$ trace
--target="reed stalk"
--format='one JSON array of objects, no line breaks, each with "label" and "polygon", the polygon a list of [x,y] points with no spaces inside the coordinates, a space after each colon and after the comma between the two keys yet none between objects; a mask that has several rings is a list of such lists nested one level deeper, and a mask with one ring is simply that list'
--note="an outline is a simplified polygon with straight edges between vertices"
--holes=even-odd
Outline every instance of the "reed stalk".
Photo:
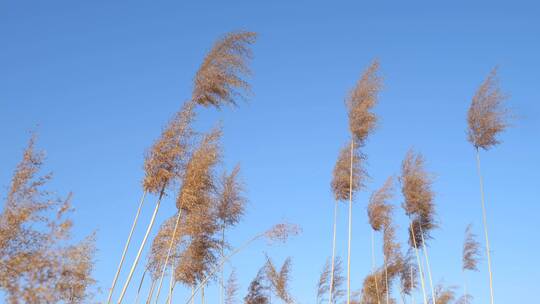
[{"label": "reed stalk", "polygon": [[151,288],[150,289],[146,302],[146,304],[150,304],[151,302],[152,296],[153,298],[153,293],[155,286],[156,280],[152,280]]},{"label": "reed stalk", "polygon": [[[171,239],[169,243],[168,249],[165,261],[163,265],[161,273],[155,302],[157,304],[162,286],[164,276],[165,272],[169,259],[172,249],[176,235],[179,223],[181,218],[182,212],[183,209],[180,206],[176,220],[175,225]],[[171,280],[173,280],[173,275],[171,271]]]},{"label": "reed stalk", "polygon": [[426,266],[432,294],[432,299],[433,303],[437,303],[437,299],[433,284],[431,270],[427,248],[426,243],[424,238],[424,234],[422,229],[422,225],[419,225],[421,238],[422,240],[423,250],[426,262]]},{"label": "reed stalk", "polygon": [[144,269],[146,270],[144,271],[138,288],[137,293],[135,300],[135,304],[137,304],[139,299],[141,288],[143,284],[145,277],[146,274],[148,269]]},{"label": "reed stalk", "polygon": [[330,275],[329,296],[329,304],[332,304],[333,297],[334,281],[335,256],[336,238],[337,218],[338,206],[338,202],[336,201],[334,205],[334,211],[333,228],[333,232],[332,251],[331,270]]},{"label": "reed stalk", "polygon": [[[372,260],[372,273],[375,273],[376,269],[375,252],[375,247],[374,242],[375,244],[374,235],[374,231],[375,230],[371,229],[371,234]],[[377,280],[375,280],[375,285],[377,297],[377,303],[380,304],[379,292]]]},{"label": "reed stalk", "polygon": [[413,246],[415,250],[416,257],[419,270],[420,277],[423,296],[424,304],[428,304],[426,292],[424,277],[421,263],[417,245],[416,240],[414,229],[412,221],[410,225],[411,229],[411,233],[413,242]]},{"label": "reed stalk", "polygon": [[354,149],[354,139],[351,139],[350,156],[350,168],[349,191],[349,207],[348,240],[348,246],[347,269],[347,304],[350,304],[351,297],[350,278],[351,251],[352,226],[352,203],[353,181],[353,171]]},{"label": "reed stalk", "polygon": [[386,291],[386,304],[390,304],[390,300],[389,291],[390,288],[388,278],[388,272],[386,256],[384,256],[384,265],[385,273]]},{"label": "reed stalk", "polygon": [[116,284],[124,262],[126,254],[128,250],[131,240],[133,234],[138,221],[139,216],[144,202],[147,191],[145,190],[142,195],[135,217],[133,221],[132,226],[125,245],[123,251],[117,270],[110,288],[109,291],[107,302],[107,304],[110,304],[115,286]]},{"label": "reed stalk", "polygon": [[479,148],[477,146],[476,150],[477,170],[479,178],[481,198],[482,213],[483,219],[483,223],[486,245],[486,254],[488,262],[488,267],[490,290],[490,304],[494,304],[493,280],[492,272],[491,259],[489,239],[487,220],[486,212],[484,191],[483,178],[481,173],[481,169]]},{"label": "reed stalk", "polygon": [[147,228],[145,235],[141,244],[134,262],[133,263],[130,272],[121,292],[120,296],[117,302],[119,304],[121,303],[124,297],[131,280],[140,258],[143,250],[153,226],[158,211],[160,206],[161,200],[164,194],[165,188],[163,187],[160,194],[158,199],[150,222]]}]

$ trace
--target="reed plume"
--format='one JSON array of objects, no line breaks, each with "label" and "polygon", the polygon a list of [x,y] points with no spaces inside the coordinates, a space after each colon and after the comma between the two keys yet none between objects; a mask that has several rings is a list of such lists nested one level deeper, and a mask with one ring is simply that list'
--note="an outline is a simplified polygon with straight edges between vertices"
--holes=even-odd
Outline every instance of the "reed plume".
[{"label": "reed plume", "polygon": [[200,67],[195,76],[192,100],[197,103],[204,106],[214,106],[218,108],[225,104],[236,105],[235,97],[242,96],[241,91],[249,91],[250,85],[241,77],[251,73],[246,61],[252,57],[252,52],[250,47],[255,41],[257,33],[240,31],[229,33],[215,43],[213,47],[204,59]]},{"label": "reed plume", "polygon": [[381,231],[384,227],[388,227],[391,221],[391,217],[392,207],[388,202],[393,196],[393,178],[389,177],[381,188],[376,191],[371,195],[367,209],[368,213],[369,222],[373,230],[377,231]]},{"label": "reed plume", "polygon": [[291,269],[292,261],[290,257],[285,260],[279,271],[277,269],[269,257],[267,255],[266,270],[266,275],[272,287],[272,289],[276,295],[278,297],[286,303],[294,303],[292,296],[290,294],[289,289],[290,273]]},{"label": "reed plume", "polygon": [[467,288],[466,271],[476,271],[478,270],[477,266],[480,258],[480,243],[476,240],[476,236],[472,230],[472,224],[469,224],[466,228],[465,233],[465,237],[463,245],[462,254],[462,269],[464,277],[464,295],[459,300],[466,304],[468,300],[472,302],[472,296],[468,292]]},{"label": "reed plume", "polygon": [[[358,149],[353,149],[351,156],[350,144],[346,144],[341,150],[333,170],[333,177],[331,183],[332,192],[336,201],[346,201],[350,199],[350,192],[355,192],[365,186],[364,184],[367,174],[363,168],[362,163],[365,159],[365,156],[360,153]],[[352,158],[352,171],[350,164]],[[352,183],[350,177],[352,174]]]},{"label": "reed plume", "polygon": [[266,269],[266,265],[261,268],[258,272],[256,276],[250,283],[247,294],[244,298],[244,304],[266,304],[270,303],[269,298],[267,294],[268,287],[265,283],[266,277],[265,278]]},{"label": "reed plume", "polygon": [[[225,174],[221,178],[218,196],[217,211],[217,217],[220,223],[221,229],[221,258],[225,257],[225,246],[226,248],[225,232],[226,228],[236,225],[240,220],[244,212],[247,201],[243,194],[243,185],[238,179],[240,168],[238,164],[229,175]],[[221,281],[220,288],[220,299],[223,299],[223,280],[224,274],[222,266],[220,281]]]},{"label": "reed plume", "polygon": [[409,253],[404,257],[403,262],[400,273],[400,279],[401,291],[407,295],[411,295],[416,288],[418,279],[418,269],[415,264],[413,255]]},{"label": "reed plume", "polygon": [[349,124],[349,128],[354,140],[360,146],[364,145],[368,136],[374,129],[376,125],[377,118],[375,114],[370,112],[377,103],[378,95],[382,85],[382,78],[378,75],[379,67],[379,62],[375,60],[370,65],[363,73],[356,85],[351,91],[347,99],[346,103],[348,110]]},{"label": "reed plume", "polygon": [[[334,267],[332,267],[332,261],[329,257],[324,266],[318,281],[317,286],[317,303],[321,303],[327,300],[326,295],[330,298],[329,292],[332,291],[332,303],[338,302],[342,298],[345,293],[342,286],[345,280],[345,278],[342,273],[343,271],[342,261],[338,256],[335,260]],[[329,288],[331,283],[333,283],[333,288]],[[335,273],[331,276],[332,271]]]},{"label": "reed plume", "polygon": [[494,68],[478,89],[473,98],[467,115],[468,131],[468,140],[474,147],[476,151],[477,171],[479,177],[483,223],[486,246],[486,252],[488,267],[490,291],[490,303],[494,304],[494,297],[492,267],[488,229],[484,193],[484,189],[480,163],[480,148],[487,150],[500,143],[498,137],[508,126],[509,111],[504,106],[504,101],[508,98],[501,90],[498,82],[497,73],[497,69]]},{"label": "reed plume", "polygon": [[162,224],[153,240],[148,258],[148,268],[153,280],[158,280],[164,267],[168,264],[173,264],[174,260],[168,261],[167,258],[168,248],[169,248],[171,239],[173,239],[173,248],[175,248],[173,255],[174,257],[177,251],[181,249],[180,247],[186,243],[182,241],[182,236],[185,235],[185,229],[178,229],[183,231],[177,231],[176,235],[173,237],[176,219],[176,215],[169,218]]},{"label": "reed plume", "polygon": [[463,271],[469,270],[470,271],[474,271],[478,270],[477,266],[480,256],[480,245],[476,239],[476,235],[473,233],[471,224],[469,224],[466,229],[465,234],[465,238],[463,246],[462,255],[462,267]]},{"label": "reed plume", "polygon": [[226,297],[225,298],[225,304],[233,304],[237,303],[236,297],[238,290],[239,289],[235,271],[233,270],[230,275],[227,281],[227,284],[225,290]]},{"label": "reed plume", "polygon": [[509,111],[504,107],[504,103],[508,96],[502,92],[499,85],[497,75],[497,68],[494,68],[478,89],[473,97],[467,116],[468,130],[468,141],[477,149],[481,148],[487,150],[500,143],[498,136],[508,127],[508,121]]},{"label": "reed plume", "polygon": [[431,302],[429,303],[436,304],[450,304],[455,298],[455,293],[453,289],[454,288],[447,288],[443,286],[439,285],[438,285],[436,289],[437,293],[437,297],[435,302]]},{"label": "reed plume", "polygon": [[94,266],[95,242],[95,235],[91,234],[78,243],[70,242],[73,223],[69,216],[73,211],[71,193],[65,198],[55,197],[45,188],[52,178],[52,173],[39,175],[45,159],[44,152],[35,150],[36,137],[35,133],[30,139],[21,160],[15,169],[3,208],[0,213],[0,284],[0,290],[8,303],[54,303],[58,302],[71,303],[81,303],[91,301],[92,295],[89,289],[96,283],[91,274]]}]

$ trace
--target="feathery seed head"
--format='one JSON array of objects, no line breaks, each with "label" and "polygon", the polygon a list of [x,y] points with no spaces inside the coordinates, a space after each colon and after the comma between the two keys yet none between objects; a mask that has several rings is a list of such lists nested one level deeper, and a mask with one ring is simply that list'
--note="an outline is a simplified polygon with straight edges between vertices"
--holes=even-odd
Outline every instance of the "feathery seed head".
[{"label": "feathery seed head", "polygon": [[382,80],[380,76],[378,76],[379,65],[378,61],[373,61],[360,78],[355,87],[350,93],[346,103],[348,108],[349,124],[350,131],[360,146],[364,144],[368,136],[373,130],[376,124],[377,118],[371,111],[377,102],[378,94],[382,85]]},{"label": "feathery seed head", "polygon": [[509,112],[504,106],[504,101],[508,98],[505,94],[501,92],[498,82],[497,75],[497,70],[495,67],[480,86],[473,98],[467,115],[468,129],[468,141],[472,143],[477,149],[480,148],[486,150],[500,143],[498,135],[508,127],[508,116]]},{"label": "feathery seed head", "polygon": [[362,166],[362,162],[365,160],[365,156],[360,153],[358,149],[353,149],[352,154],[352,186],[351,183],[351,150],[350,144],[343,147],[339,154],[338,159],[333,170],[333,178],[331,182],[331,187],[334,194],[334,198],[339,201],[345,201],[349,199],[351,188],[354,196],[354,192],[364,187],[364,182],[367,177],[367,174]]},{"label": "feathery seed head", "polygon": [[371,227],[376,231],[379,231],[390,224],[391,218],[391,214],[393,207],[387,201],[393,197],[393,181],[392,177],[389,177],[383,186],[372,194],[370,198],[367,210],[368,210],[368,216]]},{"label": "feathery seed head", "polygon": [[249,91],[250,85],[240,77],[250,73],[247,62],[253,56],[250,47],[255,41],[257,33],[240,31],[227,34],[225,37],[216,42],[212,49],[206,56],[195,77],[192,100],[197,103],[204,106],[214,106],[219,108],[224,104],[236,105],[235,97],[239,96],[242,97],[238,90]]},{"label": "feathery seed head", "polygon": [[469,224],[466,229],[465,234],[465,238],[463,246],[462,255],[462,270],[468,270],[473,271],[477,270],[477,265],[480,258],[480,243],[476,240],[476,236],[472,230],[472,226],[473,225]]},{"label": "feathery seed head", "polygon": [[296,236],[300,234],[302,230],[299,225],[294,224],[290,224],[285,222],[286,223],[280,223],[275,225],[270,229],[265,232],[264,235],[268,242],[280,242],[284,243],[292,236]]},{"label": "feathery seed head", "polygon": [[176,205],[178,209],[182,209],[189,211],[202,203],[208,205],[212,203],[212,195],[215,191],[216,187],[214,173],[214,168],[221,158],[221,148],[219,143],[222,133],[221,128],[216,128],[204,137],[199,145],[193,153],[187,163],[181,188],[177,198]]},{"label": "feathery seed head", "polygon": [[190,141],[193,134],[191,123],[194,118],[194,106],[193,102],[186,102],[181,110],[169,122],[158,139],[146,154],[144,166],[145,172],[145,177],[143,181],[143,188],[147,191],[155,194],[159,193],[172,183],[174,178],[180,177],[184,167],[190,145]]}]

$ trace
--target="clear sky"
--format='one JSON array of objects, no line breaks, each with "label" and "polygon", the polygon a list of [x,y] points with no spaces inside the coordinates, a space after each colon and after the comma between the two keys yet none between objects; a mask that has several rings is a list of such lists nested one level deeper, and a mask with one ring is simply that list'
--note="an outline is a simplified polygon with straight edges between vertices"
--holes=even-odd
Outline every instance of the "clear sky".
[{"label": "clear sky", "polygon": [[[233,246],[283,219],[302,225],[304,233],[286,245],[268,247],[262,241],[231,261],[238,273],[241,297],[264,260],[264,251],[281,263],[286,256],[293,257],[292,292],[299,303],[314,303],[318,276],[327,256],[331,255],[332,197],[329,185],[332,169],[340,147],[347,142],[348,132],[344,98],[370,60],[379,58],[385,83],[376,111],[381,122],[364,149],[369,158],[367,169],[371,177],[367,190],[358,195],[353,209],[352,286],[357,290],[370,267],[370,237],[365,208],[369,193],[383,183],[387,176],[398,174],[402,158],[411,146],[425,155],[429,170],[436,174],[435,190],[439,225],[429,246],[434,279],[462,290],[461,247],[465,226],[472,222],[480,238],[482,224],[474,152],[466,138],[465,115],[473,93],[492,67],[498,64],[502,88],[510,94],[509,105],[518,118],[502,137],[503,143],[482,155],[493,256],[495,297],[497,303],[528,303],[538,285],[540,246],[539,135],[540,5],[529,2],[430,1],[377,4],[373,1],[326,2],[304,1],[163,1],[159,2],[67,1],[3,1],[0,6],[0,184],[5,191],[31,130],[39,131],[39,146],[47,151],[46,169],[56,174],[49,188],[63,194],[74,191],[76,239],[97,229],[97,260],[95,275],[103,291],[96,299],[105,299],[141,193],[143,155],[168,119],[190,95],[194,73],[215,39],[231,30],[244,29],[260,33],[254,49],[252,98],[235,109],[199,111],[197,130],[205,131],[221,119],[224,127],[225,168],[230,168],[240,161],[250,201],[244,221],[228,235]],[[479,272],[466,275],[477,304],[488,302],[487,266],[484,258]],[[341,204],[338,227],[338,253],[346,259],[346,206]],[[153,198],[146,206],[134,240],[139,242],[153,207]],[[158,223],[174,213],[174,197],[167,197],[158,216]],[[399,238],[405,240],[405,216],[398,209]],[[125,303],[132,301],[141,273],[137,273]],[[207,291],[208,303],[216,303],[217,292],[214,286]],[[180,287],[176,293],[178,304],[188,291]],[[128,261],[133,259],[136,246],[132,246]],[[394,203],[400,205],[403,197],[397,194]]]}]

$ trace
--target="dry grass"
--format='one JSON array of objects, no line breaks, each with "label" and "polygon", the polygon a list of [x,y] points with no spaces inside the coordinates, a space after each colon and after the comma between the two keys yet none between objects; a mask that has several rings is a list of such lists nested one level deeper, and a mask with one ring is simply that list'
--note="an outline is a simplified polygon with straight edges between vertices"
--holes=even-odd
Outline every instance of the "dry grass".
[{"label": "dry grass", "polygon": [[465,234],[465,238],[463,246],[462,255],[462,268],[464,271],[467,270],[474,271],[478,270],[477,265],[481,255],[480,252],[480,244],[476,239],[476,235],[473,233],[471,224],[469,224],[466,229]]},{"label": "dry grass", "polygon": [[177,209],[183,209],[188,212],[194,209],[199,205],[209,205],[213,203],[213,195],[217,188],[215,177],[214,167],[218,164],[221,158],[221,148],[219,143],[222,133],[221,129],[217,128],[205,136],[199,145],[195,150],[187,163],[182,184],[176,203]]},{"label": "dry grass", "polygon": [[497,69],[494,68],[478,89],[472,100],[467,116],[468,130],[468,139],[477,149],[480,148],[487,150],[499,143],[498,135],[508,127],[508,120],[509,112],[504,106],[504,101],[508,98],[500,89],[497,77]]},{"label": "dry grass", "polygon": [[228,176],[226,173],[222,177],[220,183],[220,190],[218,194],[217,217],[222,223],[223,227],[234,226],[239,222],[244,212],[247,201],[246,197],[244,195],[244,189],[242,184],[239,180],[240,167],[237,165]]},{"label": "dry grass", "polygon": [[410,149],[402,163],[402,172],[400,177],[400,181],[402,185],[402,193],[405,200],[403,205],[407,215],[421,217],[425,221],[432,221],[435,214],[433,199],[434,199],[434,194],[431,188],[432,187],[433,179],[429,173],[425,169],[425,159],[422,155],[411,150]]},{"label": "dry grass", "polygon": [[235,97],[242,97],[240,91],[249,91],[250,85],[241,77],[250,73],[246,61],[252,57],[250,45],[254,43],[256,38],[256,34],[252,32],[244,32],[232,32],[216,42],[212,49],[206,56],[195,77],[192,99],[195,102],[204,106],[211,106],[220,107],[225,104],[229,104],[236,105]]},{"label": "dry grass", "polygon": [[[161,226],[153,240],[148,259],[148,268],[153,280],[159,279],[165,265],[164,264],[167,259],[168,250],[171,244],[171,240],[174,233],[174,238],[172,245],[173,250],[172,253],[173,257],[176,256],[176,251],[183,249],[178,247],[182,245],[182,238],[185,234],[185,228],[180,224],[175,234],[174,230],[177,218],[177,214],[166,220]],[[168,259],[167,266],[173,265],[176,259]]]},{"label": "dry grass", "polygon": [[267,287],[265,283],[266,277],[265,278],[266,271],[266,267],[262,267],[258,272],[255,278],[250,282],[247,295],[244,298],[244,304],[266,304],[270,303],[269,298],[267,294],[268,290],[268,285]]},{"label": "dry grass", "polygon": [[360,153],[358,149],[353,149],[352,184],[350,179],[351,171],[351,154],[350,144],[344,146],[340,152],[333,171],[333,178],[331,182],[331,186],[335,199],[339,201],[348,201],[352,186],[352,193],[364,187],[364,182],[367,177],[367,175],[362,166],[362,162],[364,161],[365,157]]},{"label": "dry grass", "polygon": [[181,175],[185,165],[189,151],[193,131],[191,127],[191,123],[194,118],[194,104],[191,102],[186,102],[183,107],[169,122],[158,139],[146,154],[144,166],[145,172],[145,177],[143,181],[143,188],[147,191],[151,193],[157,194],[170,185],[173,180]]},{"label": "dry grass", "polygon": [[348,110],[350,132],[353,135],[357,145],[363,146],[368,136],[374,130],[377,120],[376,115],[370,112],[377,102],[378,94],[382,86],[382,78],[378,75],[379,65],[378,61],[373,61],[370,66],[366,69],[349,95],[346,102]]},{"label": "dry grass", "polygon": [[385,227],[389,226],[391,219],[391,213],[393,208],[388,202],[393,196],[393,181],[392,177],[389,177],[381,188],[373,192],[370,198],[367,210],[368,212],[368,216],[371,227],[376,231],[379,231]]},{"label": "dry grass", "polygon": [[233,270],[230,275],[227,281],[227,284],[225,288],[225,296],[226,294],[225,300],[225,304],[233,304],[237,303],[236,296],[239,288],[237,280],[235,271]]},{"label": "dry grass", "polygon": [[[334,262],[334,266],[333,270],[334,274],[331,276],[332,271],[331,258],[327,259],[320,276],[317,285],[317,303],[322,303],[328,300],[329,296],[328,294],[331,290],[332,294],[332,303],[339,302],[341,298],[345,295],[345,291],[343,288],[343,283],[345,282],[345,278],[343,274],[343,263],[341,259],[337,257]],[[329,288],[331,283],[333,283],[333,287]],[[333,276],[333,282],[330,281]]]},{"label": "dry grass", "polygon": [[286,259],[281,267],[278,271],[269,257],[267,255],[266,270],[266,275],[272,287],[272,289],[276,295],[278,297],[286,303],[292,303],[294,302],[289,290],[290,273],[291,271],[292,261],[290,257]]},{"label": "dry grass", "polygon": [[[455,298],[455,293],[453,289],[454,288],[449,288],[439,285],[438,285],[436,289],[437,297],[436,303],[434,304],[450,304]],[[429,303],[433,303],[432,301]]]},{"label": "dry grass", "polygon": [[0,287],[9,303],[49,303],[54,302],[81,303],[89,301],[92,295],[89,289],[95,282],[91,275],[94,265],[95,246],[94,235],[89,236],[78,243],[70,244],[73,222],[66,216],[73,211],[71,205],[71,194],[65,199],[55,197],[44,188],[51,179],[53,174],[39,175],[44,159],[44,153],[35,150],[36,137],[32,136],[14,173],[4,207],[0,215],[0,274]]}]

